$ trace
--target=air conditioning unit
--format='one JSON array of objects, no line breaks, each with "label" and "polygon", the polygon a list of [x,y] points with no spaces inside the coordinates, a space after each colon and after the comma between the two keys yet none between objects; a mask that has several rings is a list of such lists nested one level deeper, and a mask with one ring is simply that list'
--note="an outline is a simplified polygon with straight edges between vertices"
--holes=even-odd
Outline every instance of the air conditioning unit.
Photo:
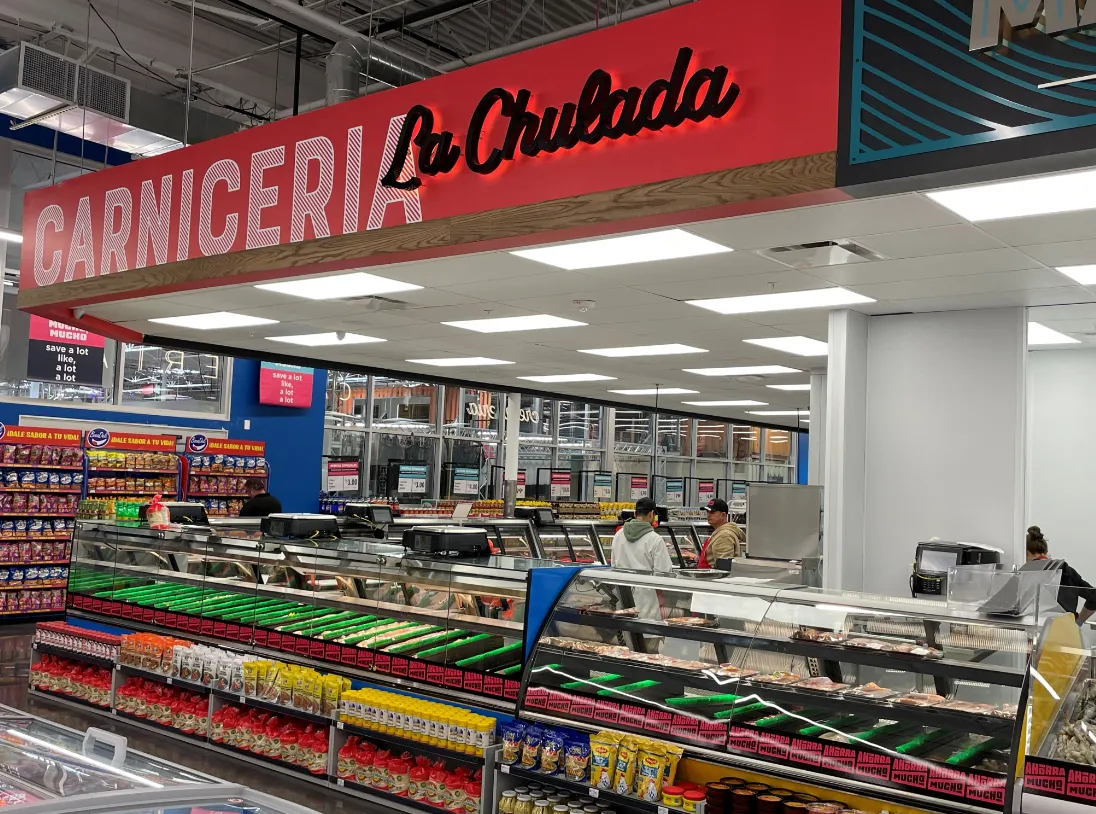
[{"label": "air conditioning unit", "polygon": [[[34,119],[34,123],[135,155],[148,156],[180,148],[185,114],[182,104],[132,88],[128,80],[83,64],[44,48],[24,42],[0,54],[0,113],[22,120]],[[192,109],[189,138],[192,143],[233,132],[239,127],[228,119]]]}]

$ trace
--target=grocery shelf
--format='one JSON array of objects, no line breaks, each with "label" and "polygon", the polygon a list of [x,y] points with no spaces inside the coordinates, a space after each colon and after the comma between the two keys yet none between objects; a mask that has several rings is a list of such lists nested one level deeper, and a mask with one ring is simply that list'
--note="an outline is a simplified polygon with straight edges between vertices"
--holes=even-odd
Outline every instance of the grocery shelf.
[{"label": "grocery shelf", "polygon": [[174,490],[163,489],[165,490],[89,490],[88,496],[91,498],[102,496],[153,496]]},{"label": "grocery shelf", "polygon": [[61,580],[55,580],[48,582],[38,581],[0,584],[0,591],[46,590],[47,589],[66,588],[68,582]]},{"label": "grocery shelf", "polygon": [[231,703],[265,710],[274,714],[288,716],[325,726],[334,725],[335,721],[331,718],[251,697],[238,693],[216,689],[204,688],[215,696]]},{"label": "grocery shelf", "polygon": [[[46,517],[58,519],[59,518],[76,518],[76,512],[69,513],[47,512],[20,512],[10,511],[5,513],[6,517]],[[7,539],[17,539],[15,538],[4,538]]]},{"label": "grocery shelf", "polygon": [[[948,659],[932,659],[891,652],[883,652],[808,641],[755,636],[745,632],[713,627],[691,627],[644,620],[581,613],[571,610],[559,610],[553,618],[558,621],[655,637],[665,637],[746,648],[754,651],[780,653],[814,659],[890,669],[903,664],[915,666],[918,673],[1019,688],[1023,683],[1027,670]],[[632,666],[633,662],[621,662]]]},{"label": "grocery shelf", "polygon": [[151,671],[122,664],[116,664],[115,669],[122,674],[157,681],[189,691],[203,694],[210,693],[212,688],[200,683]]},{"label": "grocery shelf", "polygon": [[94,704],[83,699],[78,698],[74,696],[40,689],[31,686],[28,691],[30,695],[39,695],[46,698],[61,700],[80,707],[87,708],[98,711],[104,714],[111,714],[110,708]]},{"label": "grocery shelf", "polygon": [[69,566],[69,559],[61,560],[30,560],[10,561],[0,562],[0,566],[5,567],[10,567],[14,566],[19,567],[49,565]]},{"label": "grocery shelf", "polygon": [[0,463],[0,468],[35,469],[73,471],[83,471],[83,465],[54,465],[30,463]]},{"label": "grocery shelf", "polygon": [[111,714],[120,719],[148,727],[158,732],[166,732],[192,743],[199,744],[203,746],[207,745],[207,739],[204,735],[190,734],[176,728],[155,721],[118,710],[112,710]]},{"label": "grocery shelf", "polygon": [[606,790],[594,789],[587,783],[580,783],[559,775],[547,775],[540,772],[526,769],[519,766],[499,763],[496,767],[498,771],[524,780],[545,784],[584,796],[589,796],[612,804],[615,810],[653,814],[669,811],[676,811],[680,809],[671,809],[658,803],[647,802],[632,796],[619,794]]},{"label": "grocery shelf", "polygon": [[445,810],[424,801],[418,801],[411,798],[396,795],[348,780],[333,776],[329,779],[338,787],[344,788],[359,792],[363,796],[382,802],[390,801],[400,806],[427,812],[436,812]]},{"label": "grocery shelf", "polygon": [[365,739],[391,745],[397,749],[425,755],[430,755],[461,763],[478,768],[483,768],[485,763],[485,757],[456,752],[448,749],[352,725],[339,721],[335,727],[352,735],[357,735]]},{"label": "grocery shelf", "polygon": [[89,465],[88,472],[101,472],[119,474],[155,474],[176,475],[180,474],[177,469],[154,469],[132,468],[91,467]]},{"label": "grocery shelf", "polygon": [[295,775],[303,775],[310,778],[317,778],[310,771],[302,767],[273,758],[229,745],[208,740],[208,745],[234,756],[264,764]]},{"label": "grocery shelf", "polygon": [[115,663],[113,659],[86,654],[73,651],[39,642],[32,642],[32,649],[44,654],[48,654],[102,667],[113,669]]},{"label": "grocery shelf", "polygon": [[70,488],[64,489],[33,486],[31,487],[0,487],[0,493],[27,493],[50,494],[81,494],[81,488]]},{"label": "grocery shelf", "polygon": [[186,491],[187,498],[196,497],[219,498],[227,498],[231,499],[248,497],[247,493],[228,493],[206,492]]}]

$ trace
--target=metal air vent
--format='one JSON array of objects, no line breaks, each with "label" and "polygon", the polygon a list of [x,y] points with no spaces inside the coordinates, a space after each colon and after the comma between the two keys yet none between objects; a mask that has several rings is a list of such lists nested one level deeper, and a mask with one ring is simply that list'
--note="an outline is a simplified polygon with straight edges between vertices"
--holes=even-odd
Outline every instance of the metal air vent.
[{"label": "metal air vent", "polygon": [[416,307],[409,303],[384,297],[367,295],[362,296],[342,298],[338,299],[339,302],[352,302],[357,303],[363,306],[363,311],[369,313],[373,312],[388,311],[407,310]]},{"label": "metal air vent", "polygon": [[855,242],[845,239],[815,242],[757,250],[757,254],[794,268],[806,268],[821,267],[881,260],[886,258]]},{"label": "metal air vent", "polygon": [[19,80],[19,84],[28,90],[47,95],[61,102],[76,103],[77,62],[47,50],[24,42],[21,46]]},{"label": "metal air vent", "polygon": [[77,104],[81,107],[101,114],[119,121],[128,121],[129,105],[129,82],[124,79],[84,65],[79,65],[77,81]]}]

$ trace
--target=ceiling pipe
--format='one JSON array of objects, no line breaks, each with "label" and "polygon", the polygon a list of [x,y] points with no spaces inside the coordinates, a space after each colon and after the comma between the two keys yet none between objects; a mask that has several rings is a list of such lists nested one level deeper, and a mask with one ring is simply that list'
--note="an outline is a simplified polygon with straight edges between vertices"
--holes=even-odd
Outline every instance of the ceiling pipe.
[{"label": "ceiling pipe", "polygon": [[[593,31],[603,26],[594,20],[578,25],[477,54],[439,66],[439,70],[447,72],[509,55],[553,42]],[[696,0],[658,0],[660,1],[626,11],[619,15],[611,15],[611,19],[616,19],[616,24],[687,4]],[[301,113],[321,108],[330,103],[326,98],[306,103],[298,107]],[[393,87],[387,82],[375,82],[364,89],[365,95]],[[284,118],[292,115],[292,108],[277,111],[276,119]],[[358,96],[362,93],[359,83]]]}]

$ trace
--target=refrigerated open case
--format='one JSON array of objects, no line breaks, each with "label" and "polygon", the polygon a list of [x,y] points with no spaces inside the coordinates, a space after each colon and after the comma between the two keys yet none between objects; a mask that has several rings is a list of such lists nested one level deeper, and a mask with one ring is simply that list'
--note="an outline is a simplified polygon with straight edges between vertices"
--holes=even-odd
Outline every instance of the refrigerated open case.
[{"label": "refrigerated open case", "polygon": [[539,634],[527,666],[518,712],[524,717],[590,730],[609,729],[678,743],[692,756],[771,775],[938,811],[1003,810],[1023,755],[1017,748],[1029,685],[1029,660],[1043,629],[1035,617],[997,618],[949,609],[945,604],[791,587],[761,587],[747,583],[699,581],[686,577],[587,569],[576,574]]},{"label": "refrigerated open case", "polygon": [[[334,665],[351,677],[384,677],[440,695],[462,697],[469,694],[512,710],[524,661],[527,599],[544,572],[567,566],[555,561],[506,554],[467,559],[413,555],[392,542],[355,537],[298,540],[263,537],[254,540],[247,526],[187,527],[166,532],[110,521],[79,521],[74,536],[74,566],[70,580],[70,611],[105,621],[115,620],[126,626],[227,643],[280,658],[291,654],[298,662],[328,671]],[[371,633],[380,626],[385,636]]]}]

